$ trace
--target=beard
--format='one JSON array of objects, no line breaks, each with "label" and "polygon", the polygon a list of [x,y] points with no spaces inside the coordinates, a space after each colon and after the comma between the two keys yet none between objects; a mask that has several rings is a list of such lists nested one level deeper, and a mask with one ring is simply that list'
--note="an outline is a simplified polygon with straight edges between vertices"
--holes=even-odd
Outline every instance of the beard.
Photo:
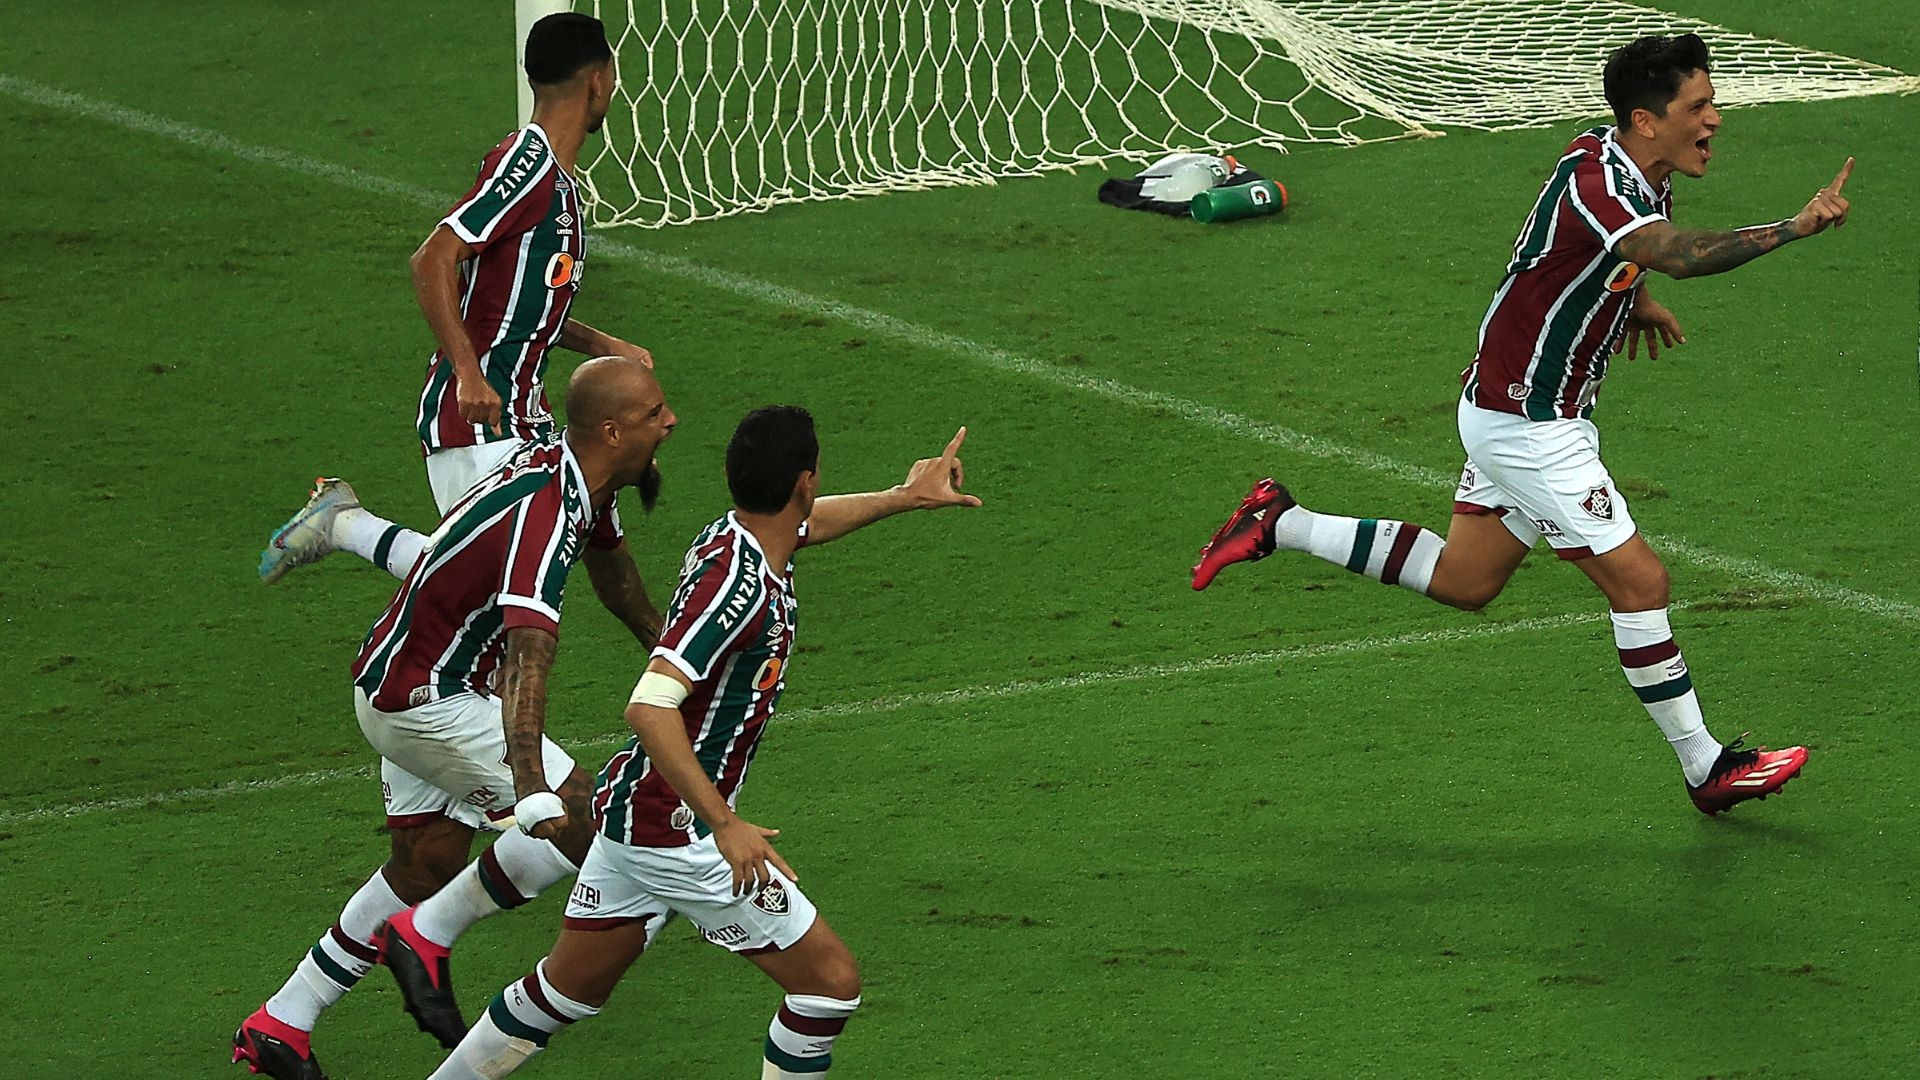
[{"label": "beard", "polygon": [[645,512],[651,514],[659,498],[662,482],[662,474],[656,461],[650,463],[635,485]]}]

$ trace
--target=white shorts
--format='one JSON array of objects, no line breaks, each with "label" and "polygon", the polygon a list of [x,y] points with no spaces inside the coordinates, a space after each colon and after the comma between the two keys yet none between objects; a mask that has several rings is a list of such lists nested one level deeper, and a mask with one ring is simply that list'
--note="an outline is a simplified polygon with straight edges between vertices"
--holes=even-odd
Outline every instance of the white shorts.
[{"label": "white shorts", "polygon": [[527,444],[527,440],[510,438],[471,446],[447,448],[435,451],[426,457],[426,471],[438,510],[443,517],[454,503],[480,480],[498,470],[511,455]]},{"label": "white shorts", "polygon": [[1562,559],[1575,560],[1612,551],[1632,538],[1637,530],[1624,498],[1617,489],[1599,456],[1599,434],[1593,422],[1582,419],[1536,420],[1477,407],[1462,397],[1458,410],[1458,426],[1467,460],[1455,498],[1454,513],[1497,513],[1515,536],[1530,547],[1542,536]]},{"label": "white shorts", "polygon": [[[382,757],[382,787],[389,827],[406,827],[442,815],[472,826],[510,815],[516,801],[512,773],[508,767],[499,699],[470,693],[455,695],[397,713],[375,710],[362,689],[355,687],[355,709],[363,735]],[[557,790],[576,767],[571,756],[543,735],[542,746],[543,766],[549,787]]]},{"label": "white shorts", "polygon": [[645,920],[648,944],[672,915],[683,915],[697,926],[706,940],[738,953],[791,948],[812,927],[818,910],[796,884],[769,865],[775,880],[748,897],[732,895],[732,871],[711,836],[684,847],[628,846],[596,833],[565,909],[565,927],[578,930],[605,930]]}]

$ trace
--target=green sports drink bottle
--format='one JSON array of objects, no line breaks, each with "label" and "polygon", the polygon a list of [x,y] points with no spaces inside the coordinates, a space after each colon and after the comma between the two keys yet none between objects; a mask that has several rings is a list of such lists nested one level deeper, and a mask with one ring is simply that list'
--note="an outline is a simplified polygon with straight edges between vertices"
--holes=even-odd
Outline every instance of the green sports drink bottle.
[{"label": "green sports drink bottle", "polygon": [[1275,181],[1263,179],[1249,183],[1214,188],[1194,195],[1189,206],[1192,219],[1202,223],[1227,222],[1249,217],[1278,213],[1287,205],[1287,194],[1284,187]]}]

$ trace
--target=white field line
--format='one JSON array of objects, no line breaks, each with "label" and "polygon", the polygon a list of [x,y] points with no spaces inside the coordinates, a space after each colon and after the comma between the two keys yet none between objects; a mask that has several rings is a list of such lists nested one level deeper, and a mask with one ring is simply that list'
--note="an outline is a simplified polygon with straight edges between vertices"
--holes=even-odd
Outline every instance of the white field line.
[{"label": "white field line", "polygon": [[[1605,614],[1595,612],[1531,618],[1502,623],[1481,623],[1387,636],[1344,640],[1046,678],[909,694],[798,709],[781,713],[775,722],[783,726],[807,720],[876,715],[916,706],[951,707],[1041,693],[1323,659],[1427,645],[1444,644],[1605,622]],[[321,785],[347,780],[373,782],[378,772],[373,766],[329,769],[132,796],[64,804],[0,814],[0,829],[104,813],[213,800],[229,796]],[[576,741],[568,746],[574,751],[623,745],[629,736],[620,732]]]},{"label": "white field line", "polygon": [[[1348,446],[1184,398],[1089,375],[884,314],[642,248],[603,235],[595,238],[595,251],[631,261],[645,269],[783,308],[832,319],[913,345],[954,355],[992,368],[1137,407],[1164,411],[1193,422],[1292,452],[1354,466],[1428,489],[1451,489],[1457,475]],[[450,196],[285,150],[247,144],[210,130],[0,73],[0,93],[36,104],[381,195],[406,199],[438,213],[451,204]],[[1905,623],[1920,624],[1920,605],[1849,588],[1747,558],[1724,555],[1678,537],[1648,534],[1648,540],[1672,558],[1839,607]]]}]

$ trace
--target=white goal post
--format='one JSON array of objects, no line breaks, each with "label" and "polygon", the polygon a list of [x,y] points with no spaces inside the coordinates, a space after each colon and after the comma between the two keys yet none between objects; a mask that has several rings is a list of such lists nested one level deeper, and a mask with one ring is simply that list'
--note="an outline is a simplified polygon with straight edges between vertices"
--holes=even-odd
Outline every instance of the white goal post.
[{"label": "white goal post", "polygon": [[[516,0],[518,41],[537,18],[555,10],[583,10],[604,20],[616,54],[621,87],[583,180],[594,224],[656,227],[760,210],[782,204],[956,184],[977,184],[1118,158],[1142,160],[1173,150],[1275,149],[1302,142],[1353,144],[1466,129],[1507,130],[1604,115],[1598,75],[1607,52],[1644,33],[1699,32],[1712,49],[1718,100],[1730,106],[1916,91],[1920,80],[1880,65],[1748,35],[1701,21],[1613,0],[701,0]],[[524,119],[531,107],[523,73],[516,70]]]}]

